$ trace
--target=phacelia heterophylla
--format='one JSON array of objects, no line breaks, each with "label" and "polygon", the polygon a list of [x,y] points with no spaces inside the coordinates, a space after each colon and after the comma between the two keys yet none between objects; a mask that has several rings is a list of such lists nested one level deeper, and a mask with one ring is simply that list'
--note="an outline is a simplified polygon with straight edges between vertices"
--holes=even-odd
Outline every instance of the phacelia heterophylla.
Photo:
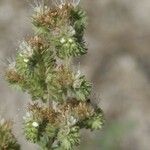
[{"label": "phacelia heterophylla", "polygon": [[21,42],[17,52],[15,61],[10,64],[6,72],[6,79],[11,85],[18,86],[24,91],[31,95],[32,103],[28,107],[27,114],[24,118],[24,132],[26,139],[39,145],[44,150],[71,150],[80,143],[80,130],[84,128],[94,130],[102,128],[103,122],[103,114],[101,109],[97,106],[93,106],[90,97],[92,86],[91,84],[81,72],[80,70],[75,70],[72,64],[72,59],[83,55],[87,53],[86,44],[84,40],[84,31],[87,25],[86,21],[87,19],[86,14],[78,5],[80,0],[55,0],[56,7],[52,8],[50,6],[40,2],[34,9],[34,13],[32,17],[32,21],[35,33],[31,38],[25,41]]}]

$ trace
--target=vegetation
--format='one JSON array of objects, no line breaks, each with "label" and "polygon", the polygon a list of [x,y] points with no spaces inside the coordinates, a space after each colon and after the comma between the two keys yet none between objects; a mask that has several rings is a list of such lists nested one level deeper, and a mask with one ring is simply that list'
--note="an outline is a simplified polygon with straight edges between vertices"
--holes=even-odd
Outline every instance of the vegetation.
[{"label": "vegetation", "polygon": [[74,57],[78,57],[87,53],[86,45],[83,37],[86,26],[86,14],[81,8],[77,6],[78,1],[66,2],[63,1],[54,8],[50,8],[49,6],[40,4],[34,8],[35,12],[31,19],[34,27],[35,34],[30,38],[20,44],[15,61],[11,62],[6,72],[6,80],[12,85],[21,89],[31,95],[33,103],[29,104],[26,116],[24,118],[24,133],[28,141],[38,144],[42,150],[71,150],[80,143],[80,130],[84,128],[94,130],[100,129],[103,124],[103,114],[101,109],[97,106],[93,106],[91,101],[89,98],[91,91],[92,85],[80,71],[75,69],[72,65],[72,60]]}]

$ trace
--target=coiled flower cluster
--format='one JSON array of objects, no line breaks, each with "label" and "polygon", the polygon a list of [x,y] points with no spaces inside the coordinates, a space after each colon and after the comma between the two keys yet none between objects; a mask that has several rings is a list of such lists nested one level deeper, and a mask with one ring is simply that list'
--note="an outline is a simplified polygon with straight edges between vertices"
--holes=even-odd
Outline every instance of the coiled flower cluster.
[{"label": "coiled flower cluster", "polygon": [[80,129],[86,128],[87,129],[96,130],[101,128],[103,124],[103,114],[101,109],[97,106],[93,106],[91,101],[89,98],[91,93],[92,85],[80,71],[81,70],[75,70],[72,65],[72,59],[83,55],[87,53],[86,44],[84,40],[84,32],[86,25],[86,13],[78,6],[79,0],[59,0],[61,1],[56,1],[57,7],[51,8],[46,5],[40,5],[34,9],[35,12],[32,17],[32,22],[34,26],[35,35],[25,41],[21,42],[17,53],[15,62],[13,62],[13,67],[9,67],[6,73],[6,78],[10,84],[21,87],[19,88],[31,95],[32,102],[28,107],[27,113],[24,119],[24,132],[26,139],[39,145],[44,150],[71,150],[80,143]]}]

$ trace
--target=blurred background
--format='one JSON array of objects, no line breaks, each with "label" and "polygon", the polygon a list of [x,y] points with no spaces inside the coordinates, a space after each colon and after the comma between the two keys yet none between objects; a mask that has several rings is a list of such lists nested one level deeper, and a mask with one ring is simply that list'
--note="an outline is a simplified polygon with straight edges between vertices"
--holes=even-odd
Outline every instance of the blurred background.
[{"label": "blurred background", "polygon": [[[81,3],[82,7],[86,10],[89,19],[85,37],[88,45],[89,50],[87,55],[82,57],[76,61],[77,66],[80,61],[80,67],[82,71],[93,84],[92,102],[101,106],[105,114],[106,123],[103,130],[96,132],[82,131],[82,141],[80,146],[76,150],[150,150],[150,68],[150,1],[148,0],[82,0]],[[15,54],[19,41],[32,34],[32,26],[29,19],[32,13],[32,10],[29,3],[25,0],[0,0],[0,59],[5,59]],[[25,112],[25,108],[30,99],[28,95],[16,91],[10,88],[3,78],[0,79],[0,114],[6,118],[13,119],[14,123],[14,131],[22,145],[22,149],[37,150],[36,146],[25,141],[21,124],[22,122],[22,118]],[[2,71],[2,67],[0,67],[1,73]]]}]

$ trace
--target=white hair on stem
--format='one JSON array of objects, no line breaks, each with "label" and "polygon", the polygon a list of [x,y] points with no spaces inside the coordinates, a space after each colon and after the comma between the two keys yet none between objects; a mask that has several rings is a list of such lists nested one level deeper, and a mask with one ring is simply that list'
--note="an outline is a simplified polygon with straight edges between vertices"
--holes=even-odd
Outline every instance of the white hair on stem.
[{"label": "white hair on stem", "polygon": [[75,8],[78,4],[79,6],[80,1],[81,0],[72,0],[72,4]]},{"label": "white hair on stem", "polygon": [[15,69],[16,64],[15,57],[10,57],[4,60],[0,60],[0,62],[2,66],[2,67],[12,70],[10,69],[14,70],[12,69],[16,70]]},{"label": "white hair on stem", "polygon": [[[31,9],[35,9],[33,10],[38,13],[43,14],[47,8],[47,4],[50,3],[49,0],[33,0],[32,4],[29,5],[33,8]],[[29,3],[30,3],[31,2],[29,2]],[[29,0],[28,0],[28,1],[29,1]]]},{"label": "white hair on stem", "polygon": [[79,5],[80,0],[53,0],[54,5],[55,5],[61,9],[64,5],[69,4],[67,5],[71,5],[75,7],[78,5]]}]

